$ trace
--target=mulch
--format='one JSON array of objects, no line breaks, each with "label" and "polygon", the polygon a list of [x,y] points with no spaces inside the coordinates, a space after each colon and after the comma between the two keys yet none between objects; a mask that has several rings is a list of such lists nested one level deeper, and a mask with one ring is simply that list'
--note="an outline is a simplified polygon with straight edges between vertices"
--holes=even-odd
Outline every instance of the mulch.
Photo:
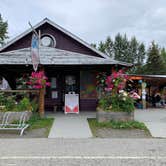
[{"label": "mulch", "polygon": [[96,137],[105,138],[152,138],[152,137],[148,131],[146,131],[138,129],[115,129],[107,128],[103,128],[101,129],[97,129],[95,135]]},{"label": "mulch", "polygon": [[18,132],[14,131],[0,131],[0,138],[47,138],[47,133],[46,135],[47,129],[45,128],[39,128],[41,129],[37,129],[29,130],[25,131],[23,135],[21,137]]}]

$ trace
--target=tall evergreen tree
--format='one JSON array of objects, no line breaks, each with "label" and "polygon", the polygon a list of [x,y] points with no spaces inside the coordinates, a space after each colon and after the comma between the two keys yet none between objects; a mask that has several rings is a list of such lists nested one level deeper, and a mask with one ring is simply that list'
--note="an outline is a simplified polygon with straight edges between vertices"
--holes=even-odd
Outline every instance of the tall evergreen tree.
[{"label": "tall evergreen tree", "polygon": [[8,24],[7,21],[3,21],[1,14],[0,15],[0,46],[3,44],[5,39],[8,38],[7,33]]},{"label": "tall evergreen tree", "polygon": [[98,48],[101,51],[105,53],[111,57],[112,57],[116,60],[132,63],[133,63],[135,67],[133,71],[132,69],[132,72],[135,72],[138,65],[141,66],[141,64],[143,64],[145,57],[145,47],[143,43],[140,44],[135,37],[132,37],[131,40],[128,39],[126,35],[126,33],[123,37],[119,32],[115,37],[115,38],[114,42],[110,37],[106,37],[108,38],[103,42],[100,42]]},{"label": "tall evergreen tree", "polygon": [[105,42],[105,53],[111,57],[114,58],[114,49],[113,48],[114,44],[111,38],[108,36]]},{"label": "tall evergreen tree", "polygon": [[99,44],[98,49],[100,51],[104,53],[106,53],[106,50],[105,43],[101,41]]},{"label": "tall evergreen tree", "polygon": [[156,42],[152,42],[152,44],[149,48],[147,54],[148,58],[147,60],[147,64],[145,66],[144,74],[164,74],[166,73],[164,61],[163,60],[160,53],[160,50],[157,44],[154,43]]},{"label": "tall evergreen tree", "polygon": [[163,57],[163,60],[166,66],[166,52],[165,48],[162,48],[161,50],[161,54],[160,52],[162,59]]},{"label": "tall evergreen tree", "polygon": [[129,45],[129,49],[130,53],[129,60],[130,63],[137,64],[138,51],[138,47],[139,45],[135,37],[132,37]]},{"label": "tall evergreen tree", "polygon": [[132,56],[130,54],[130,47],[129,49],[130,42],[127,37],[126,34],[123,36],[122,37],[122,52],[123,56],[122,61],[132,63]]},{"label": "tall evergreen tree", "polygon": [[136,60],[137,58],[137,62],[138,66],[140,66],[144,65],[146,56],[145,57],[146,53],[145,46],[142,42],[138,47],[138,52]]},{"label": "tall evergreen tree", "polygon": [[124,59],[124,48],[123,43],[124,41],[122,36],[119,32],[115,37],[114,44],[114,48],[113,46],[114,52],[114,58],[117,60],[124,61],[125,57]]}]

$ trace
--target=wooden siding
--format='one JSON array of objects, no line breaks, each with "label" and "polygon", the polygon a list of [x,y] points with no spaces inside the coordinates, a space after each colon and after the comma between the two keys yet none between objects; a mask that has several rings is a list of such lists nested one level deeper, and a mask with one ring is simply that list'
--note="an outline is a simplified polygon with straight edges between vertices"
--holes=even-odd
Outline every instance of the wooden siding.
[{"label": "wooden siding", "polygon": [[[100,57],[100,55],[93,51],[88,48],[82,44],[75,40],[70,37],[62,32],[51,25],[50,25],[47,23],[45,23],[37,29],[37,32],[40,28],[41,32],[41,36],[43,34],[49,34],[55,37],[56,41],[56,48],[64,50],[66,50],[90,55]],[[29,34],[17,41],[3,50],[3,52],[6,51],[16,50],[19,49],[30,47],[31,43],[31,41],[32,33],[29,33]]]},{"label": "wooden siding", "polygon": [[98,101],[97,99],[80,99],[80,111],[96,111],[96,109]]}]

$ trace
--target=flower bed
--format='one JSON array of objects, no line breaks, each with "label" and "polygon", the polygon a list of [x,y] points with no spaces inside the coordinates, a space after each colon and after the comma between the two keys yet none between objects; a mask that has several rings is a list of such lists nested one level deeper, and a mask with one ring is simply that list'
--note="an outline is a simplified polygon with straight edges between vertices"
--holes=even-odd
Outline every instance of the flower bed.
[{"label": "flower bed", "polygon": [[134,108],[134,99],[133,99],[131,94],[126,92],[124,89],[125,89],[125,85],[128,79],[127,75],[125,74],[123,70],[119,70],[118,72],[114,72],[110,75],[106,77],[105,83],[106,83],[105,91],[99,101],[99,104],[97,110],[97,121],[100,122],[107,122],[111,120],[118,121],[129,121],[134,119],[134,112],[133,114]]}]

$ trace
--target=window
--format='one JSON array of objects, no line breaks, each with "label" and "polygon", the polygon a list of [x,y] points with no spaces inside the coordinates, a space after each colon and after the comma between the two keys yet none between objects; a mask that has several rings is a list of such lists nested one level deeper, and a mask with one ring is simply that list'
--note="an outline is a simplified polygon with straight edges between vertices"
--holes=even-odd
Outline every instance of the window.
[{"label": "window", "polygon": [[56,43],[56,41],[54,37],[50,35],[43,35],[41,38],[41,45],[47,47],[55,47]]}]

